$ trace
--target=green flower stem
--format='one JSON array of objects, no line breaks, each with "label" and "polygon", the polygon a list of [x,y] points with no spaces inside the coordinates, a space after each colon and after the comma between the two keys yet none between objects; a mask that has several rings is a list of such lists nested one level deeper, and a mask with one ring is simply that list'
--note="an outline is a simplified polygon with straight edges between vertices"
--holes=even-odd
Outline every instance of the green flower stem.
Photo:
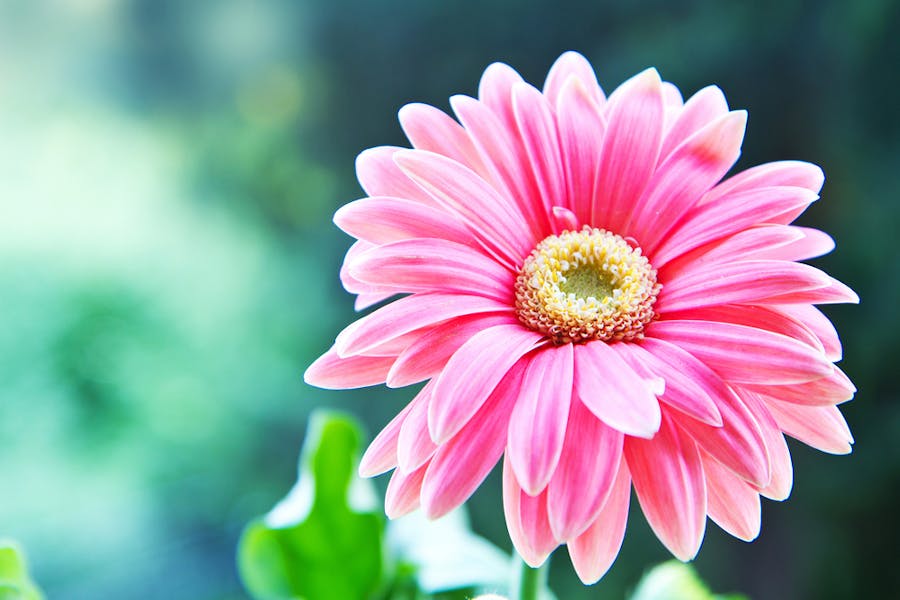
[{"label": "green flower stem", "polygon": [[540,568],[532,568],[522,561],[519,581],[518,600],[540,600],[540,590],[545,586],[547,574],[548,559]]}]

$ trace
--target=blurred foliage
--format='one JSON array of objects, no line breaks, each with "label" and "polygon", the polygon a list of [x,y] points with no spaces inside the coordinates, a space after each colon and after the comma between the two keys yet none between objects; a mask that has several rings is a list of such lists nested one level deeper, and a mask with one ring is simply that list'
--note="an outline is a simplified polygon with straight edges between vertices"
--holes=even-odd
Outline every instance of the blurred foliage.
[{"label": "blurred foliage", "polygon": [[433,523],[414,518],[393,523],[387,529],[388,544],[383,544],[386,521],[370,481],[359,479],[356,473],[362,431],[352,418],[317,411],[311,417],[301,457],[297,483],[287,497],[265,516],[248,524],[238,546],[238,563],[242,580],[254,598],[265,600],[295,598],[314,600],[363,600],[371,598],[386,600],[465,600],[484,588],[494,590],[506,588],[511,558],[469,531],[462,510]]},{"label": "blurred foliage", "polygon": [[694,569],[688,565],[673,560],[656,566],[644,575],[629,600],[748,600],[744,596],[737,594],[719,595],[713,594],[699,577]]},{"label": "blurred foliage", "polygon": [[[571,48],[590,58],[607,90],[650,64],[689,94],[710,82],[721,86],[732,106],[750,110],[741,168],[769,160],[798,158],[821,164],[829,177],[820,200],[800,220],[834,235],[838,250],[816,263],[860,292],[862,306],[827,307],[845,341],[845,368],[861,391],[844,409],[858,443],[852,456],[834,458],[792,443],[797,478],[789,503],[764,502],[762,536],[746,546],[710,526],[695,566],[715,589],[743,589],[753,598],[831,599],[882,596],[900,588],[900,572],[894,568],[900,495],[900,389],[892,361],[900,352],[900,250],[894,240],[900,223],[900,78],[900,5],[893,0],[717,2],[712,0],[411,2],[399,0],[8,0],[0,4],[0,338],[0,470],[7,482],[0,504],[1,533],[23,541],[47,596],[72,599],[132,597],[200,600],[244,597],[232,553],[245,523],[274,504],[296,473],[296,450],[312,406],[351,409],[374,432],[413,395],[409,390],[371,389],[337,393],[303,387],[300,374],[353,316],[351,299],[340,288],[336,271],[350,240],[329,224],[335,207],[362,195],[353,173],[353,156],[368,146],[406,143],[394,116],[404,102],[423,101],[445,108],[450,94],[475,93],[478,76],[490,61],[505,60],[538,85],[556,55]],[[596,588],[581,586],[564,557],[552,562],[551,585],[563,599],[622,598],[646,567],[668,557],[634,507],[620,558]],[[473,529],[508,550],[496,472],[469,503]]]},{"label": "blurred foliage", "polygon": [[4,538],[0,543],[0,600],[43,600],[44,596],[32,580],[28,571],[23,552],[16,542]]}]

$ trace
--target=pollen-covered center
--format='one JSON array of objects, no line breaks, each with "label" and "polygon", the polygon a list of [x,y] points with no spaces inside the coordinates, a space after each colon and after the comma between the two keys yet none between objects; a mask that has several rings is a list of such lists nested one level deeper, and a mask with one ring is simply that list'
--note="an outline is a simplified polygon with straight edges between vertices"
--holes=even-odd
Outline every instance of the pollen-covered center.
[{"label": "pollen-covered center", "polygon": [[516,280],[516,307],[519,320],[532,329],[545,334],[558,344],[603,340],[608,341],[642,339],[644,327],[656,316],[652,307],[662,286],[656,282],[656,272],[638,248],[633,248],[622,237],[603,230],[586,226],[579,232],[568,231],[548,237],[541,241],[526,260]]}]

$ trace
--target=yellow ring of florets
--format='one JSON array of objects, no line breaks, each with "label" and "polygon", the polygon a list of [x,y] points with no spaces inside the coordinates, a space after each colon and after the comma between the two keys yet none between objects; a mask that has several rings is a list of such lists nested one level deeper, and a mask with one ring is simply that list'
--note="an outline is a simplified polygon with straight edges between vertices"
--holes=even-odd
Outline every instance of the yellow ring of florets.
[{"label": "yellow ring of florets", "polygon": [[579,232],[568,231],[548,237],[541,241],[526,260],[517,277],[515,290],[517,314],[520,321],[530,328],[545,334],[556,344],[581,343],[593,340],[626,341],[643,338],[644,327],[656,317],[652,307],[661,288],[656,279],[656,272],[638,248],[633,248],[621,237],[601,229],[586,226]]}]

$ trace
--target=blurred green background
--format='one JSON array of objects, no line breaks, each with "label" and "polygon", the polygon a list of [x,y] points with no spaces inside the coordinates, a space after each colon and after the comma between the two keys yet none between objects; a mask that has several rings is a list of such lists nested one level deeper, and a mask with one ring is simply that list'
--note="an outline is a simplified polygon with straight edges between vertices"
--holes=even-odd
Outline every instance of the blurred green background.
[{"label": "blurred green background", "polygon": [[[830,457],[794,443],[795,491],[787,503],[764,502],[763,533],[753,545],[732,539],[711,524],[695,566],[716,590],[741,590],[758,599],[882,598],[900,589],[896,560],[900,520],[900,406],[894,360],[900,350],[898,230],[900,153],[900,4],[893,0],[782,2],[458,0],[454,2],[343,0],[1,0],[0,13],[0,536],[16,537],[28,550],[35,577],[51,598],[244,598],[234,567],[235,544],[245,522],[269,509],[292,486],[307,414],[321,406],[348,410],[366,420],[371,435],[413,395],[407,390],[318,391],[302,384],[301,373],[352,317],[352,298],[341,290],[336,272],[350,240],[330,224],[334,208],[362,195],[353,172],[354,155],[371,145],[406,144],[394,115],[405,102],[420,101],[446,108],[452,93],[474,94],[480,73],[492,60],[506,61],[538,85],[558,53],[575,48],[591,59],[606,90],[651,64],[687,95],[712,82],[722,87],[732,107],[749,109],[750,121],[740,167],[792,157],[822,164],[828,179],[821,199],[799,221],[831,232],[839,248],[816,263],[858,290],[862,305],[828,308],[845,341],[844,367],[861,391],[844,410],[858,443],[852,456]],[[668,557],[634,506],[622,554],[599,587],[582,588],[562,554],[553,560],[552,583],[561,599],[621,598],[645,568]],[[500,517],[499,480],[494,473],[470,503],[475,529],[505,548],[511,547]]]}]

